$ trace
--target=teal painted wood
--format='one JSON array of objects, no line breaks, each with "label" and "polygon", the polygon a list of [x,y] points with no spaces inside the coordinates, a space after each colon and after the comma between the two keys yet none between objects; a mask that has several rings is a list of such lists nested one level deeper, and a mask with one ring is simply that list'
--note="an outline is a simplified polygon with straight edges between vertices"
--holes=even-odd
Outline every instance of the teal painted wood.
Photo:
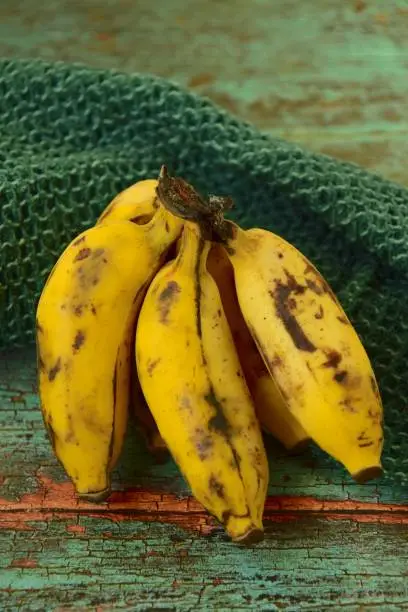
[{"label": "teal painted wood", "polygon": [[250,1],[182,0],[160,3],[148,1],[106,0],[103,5],[86,0],[82,3],[44,0],[39,10],[36,0],[25,0],[23,10],[18,3],[4,2],[0,4],[0,54],[9,56],[40,57],[53,60],[80,61],[93,66],[118,68],[127,71],[150,72],[168,77],[205,95],[269,132],[303,144],[315,150],[360,163],[404,184],[408,184],[405,162],[408,156],[407,72],[408,26],[408,4],[406,0],[315,0],[307,5],[297,0],[254,0]]},{"label": "teal painted wood", "polygon": [[408,543],[402,527],[388,525],[341,523],[309,519],[286,523],[267,523],[265,541],[252,550],[230,545],[219,531],[210,538],[205,538],[168,525],[140,523],[134,520],[119,523],[82,517],[63,516],[57,520],[33,522],[33,533],[0,530],[0,606],[3,611],[26,610],[60,610],[84,609],[100,612],[104,609],[190,611],[259,610],[296,612],[300,610],[371,610],[401,610],[408,606]]}]

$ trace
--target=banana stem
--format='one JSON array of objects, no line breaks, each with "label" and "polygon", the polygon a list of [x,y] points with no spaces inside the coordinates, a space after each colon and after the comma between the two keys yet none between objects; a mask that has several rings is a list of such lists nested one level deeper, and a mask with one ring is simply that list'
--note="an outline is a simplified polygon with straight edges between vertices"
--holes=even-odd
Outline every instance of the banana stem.
[{"label": "banana stem", "polygon": [[224,218],[224,211],[232,209],[233,203],[232,198],[228,197],[210,195],[207,199],[203,196],[194,188],[180,177],[171,177],[168,172],[167,167],[163,165],[160,171],[156,192],[164,207],[173,214],[185,220],[194,222],[200,226],[201,234],[204,239],[224,242],[231,237],[231,229],[229,224]]}]

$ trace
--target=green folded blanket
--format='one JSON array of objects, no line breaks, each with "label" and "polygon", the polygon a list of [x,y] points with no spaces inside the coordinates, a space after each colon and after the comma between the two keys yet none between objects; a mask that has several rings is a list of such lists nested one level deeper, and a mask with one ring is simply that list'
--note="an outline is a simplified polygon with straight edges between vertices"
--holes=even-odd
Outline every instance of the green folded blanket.
[{"label": "green folded blanket", "polygon": [[74,235],[95,222],[97,216],[116,193],[139,179],[156,176],[162,163],[204,192],[233,196],[235,207],[229,215],[245,227],[259,225],[284,236],[313,261],[329,281],[362,338],[377,375],[384,402],[385,416],[384,483],[408,484],[408,268],[408,190],[356,166],[311,153],[295,145],[265,135],[205,100],[163,79],[138,74],[131,75],[73,65],[24,60],[0,60],[0,349],[33,344],[36,303],[44,282],[57,256]]}]

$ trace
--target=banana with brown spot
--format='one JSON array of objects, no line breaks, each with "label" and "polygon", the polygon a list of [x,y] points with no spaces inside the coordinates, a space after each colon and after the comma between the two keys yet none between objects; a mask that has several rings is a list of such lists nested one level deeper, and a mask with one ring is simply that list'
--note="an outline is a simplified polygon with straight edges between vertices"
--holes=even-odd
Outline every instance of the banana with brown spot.
[{"label": "banana with brown spot", "polygon": [[156,194],[156,189],[158,182],[156,179],[146,179],[137,182],[119,193],[107,206],[98,218],[96,224],[109,223],[120,220],[128,220],[138,224],[143,224],[148,222],[152,217],[159,205],[159,201]]},{"label": "banana with brown spot", "polygon": [[166,252],[177,239],[182,229],[182,222],[160,206],[149,223],[142,225],[121,221],[98,225],[81,233],[62,253],[48,278],[41,295],[37,310],[37,351],[40,399],[45,422],[56,454],[74,484],[79,496],[95,501],[105,498],[110,493],[110,474],[119,457],[125,432],[130,390],[131,359],[135,322],[148,284],[163,262]]},{"label": "banana with brown spot", "polygon": [[186,223],[177,258],[161,269],[151,283],[140,312],[136,333],[136,357],[138,374],[142,390],[164,440],[196,497],[223,525],[233,540],[249,543],[262,539],[262,517],[268,482],[268,466],[261,433],[250,394],[236,352],[217,286],[206,267],[207,258],[211,243],[204,240],[195,224]]},{"label": "banana with brown spot", "polygon": [[357,481],[362,482],[382,475],[381,456],[383,442],[382,419],[383,412],[381,400],[373,370],[360,338],[325,280],[312,264],[292,245],[273,233],[262,229],[244,230],[228,221],[230,236],[227,241],[227,248],[233,267],[238,298],[242,313],[269,370],[291,413],[320,447],[342,463]]},{"label": "banana with brown spot", "polygon": [[257,416],[264,430],[271,434],[293,453],[299,452],[306,447],[310,437],[289,410],[288,406],[274,380],[270,375],[268,370],[246,324],[239,306],[234,279],[234,271],[225,248],[220,244],[214,243],[210,251],[207,264],[208,270],[216,282],[221,296],[224,309],[245,376],[254,401]]}]

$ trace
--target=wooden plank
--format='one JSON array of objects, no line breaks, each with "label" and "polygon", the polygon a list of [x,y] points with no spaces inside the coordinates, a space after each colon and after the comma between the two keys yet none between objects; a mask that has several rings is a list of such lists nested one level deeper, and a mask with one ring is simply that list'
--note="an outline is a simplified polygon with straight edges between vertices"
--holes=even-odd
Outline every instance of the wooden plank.
[{"label": "wooden plank", "polygon": [[357,524],[352,521],[323,521],[312,516],[288,522],[277,520],[267,521],[265,541],[251,550],[231,545],[219,530],[209,536],[199,535],[177,526],[158,523],[143,523],[133,519],[122,521],[66,514],[61,516],[38,518],[32,522],[33,531],[0,530],[0,605],[2,610],[31,610],[108,609],[141,610],[229,610],[233,609],[288,610],[401,610],[408,605],[408,545],[405,528],[399,525]]}]

